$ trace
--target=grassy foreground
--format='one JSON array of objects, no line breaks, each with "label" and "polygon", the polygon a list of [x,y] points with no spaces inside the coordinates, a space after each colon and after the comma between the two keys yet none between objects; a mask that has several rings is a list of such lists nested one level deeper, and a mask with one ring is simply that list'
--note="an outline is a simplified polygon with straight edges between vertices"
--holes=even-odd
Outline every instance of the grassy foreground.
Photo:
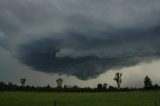
[{"label": "grassy foreground", "polygon": [[158,105],[156,106],[160,106],[160,91],[150,91],[146,92],[123,92],[97,93],[56,93],[38,92],[0,92],[0,106],[54,106],[54,100],[57,100],[57,106],[155,106],[155,102],[157,102]]}]

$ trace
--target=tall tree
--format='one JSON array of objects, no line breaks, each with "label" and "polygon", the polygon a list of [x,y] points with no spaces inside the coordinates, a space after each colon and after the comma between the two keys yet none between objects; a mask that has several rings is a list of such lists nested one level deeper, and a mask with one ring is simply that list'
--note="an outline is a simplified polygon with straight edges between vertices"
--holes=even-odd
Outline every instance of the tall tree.
[{"label": "tall tree", "polygon": [[146,76],[144,80],[144,88],[152,88],[152,82],[150,78],[148,77],[150,76]]},{"label": "tall tree", "polygon": [[107,89],[108,84],[104,83],[103,85],[103,89]]},{"label": "tall tree", "polygon": [[123,73],[118,73],[118,71],[115,75],[115,78],[112,80],[115,80],[117,84],[118,90],[120,87],[121,82],[122,84],[122,78],[121,80],[122,74]]},{"label": "tall tree", "polygon": [[25,85],[26,79],[25,78],[21,78],[20,81],[20,82],[22,85],[23,87]]},{"label": "tall tree", "polygon": [[101,83],[100,82],[97,86],[98,91],[99,90],[102,90],[103,87]]},{"label": "tall tree", "polygon": [[57,88],[62,88],[63,80],[62,78],[58,78],[56,81],[57,84]]}]

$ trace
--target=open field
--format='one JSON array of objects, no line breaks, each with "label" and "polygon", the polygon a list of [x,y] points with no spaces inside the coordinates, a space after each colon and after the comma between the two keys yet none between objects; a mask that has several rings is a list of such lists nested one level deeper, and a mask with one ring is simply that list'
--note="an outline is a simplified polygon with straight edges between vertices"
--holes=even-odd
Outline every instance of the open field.
[{"label": "open field", "polygon": [[57,106],[155,106],[155,102],[157,102],[158,105],[156,106],[160,106],[160,91],[150,91],[146,92],[117,92],[99,93],[58,93],[40,92],[0,92],[0,106],[54,106],[54,100],[57,100]]}]

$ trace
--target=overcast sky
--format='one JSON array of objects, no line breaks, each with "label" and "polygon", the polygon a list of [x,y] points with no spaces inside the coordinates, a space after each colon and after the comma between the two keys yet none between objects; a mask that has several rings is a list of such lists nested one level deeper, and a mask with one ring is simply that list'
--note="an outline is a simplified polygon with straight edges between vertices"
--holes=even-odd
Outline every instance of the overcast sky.
[{"label": "overcast sky", "polygon": [[4,81],[6,82],[11,81],[18,84],[20,78],[27,78],[27,84],[34,85],[39,85],[43,86],[49,84],[55,87],[55,81],[58,77],[62,77],[65,81],[64,84],[95,87],[99,83],[106,83],[115,86],[113,79],[115,72],[123,72],[123,81],[122,86],[136,87],[142,87],[144,78],[147,74],[150,76],[154,83],[160,84],[160,22],[160,0],[82,0],[0,0],[0,81]]}]

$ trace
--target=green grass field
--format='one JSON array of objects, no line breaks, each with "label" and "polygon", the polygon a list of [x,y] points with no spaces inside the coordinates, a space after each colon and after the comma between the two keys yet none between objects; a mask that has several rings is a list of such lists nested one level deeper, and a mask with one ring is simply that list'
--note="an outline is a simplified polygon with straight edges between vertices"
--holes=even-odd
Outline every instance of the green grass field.
[{"label": "green grass field", "polygon": [[160,91],[150,91],[146,92],[122,92],[98,93],[56,93],[38,92],[0,92],[0,106],[54,106],[54,100],[57,100],[57,106],[155,106],[155,102],[157,102],[158,105],[156,106],[160,106]]}]

